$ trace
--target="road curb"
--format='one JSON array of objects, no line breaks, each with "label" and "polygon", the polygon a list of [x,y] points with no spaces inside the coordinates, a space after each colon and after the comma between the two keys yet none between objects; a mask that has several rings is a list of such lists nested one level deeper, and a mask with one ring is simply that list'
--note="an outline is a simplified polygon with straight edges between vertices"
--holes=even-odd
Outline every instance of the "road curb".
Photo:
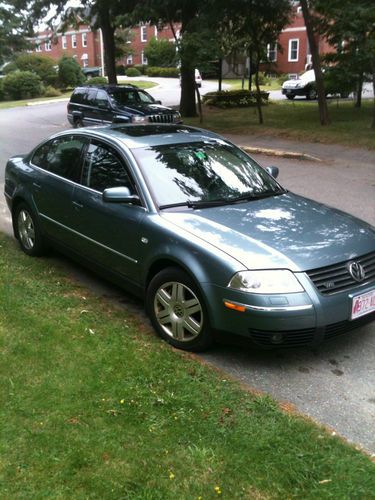
[{"label": "road curb", "polygon": [[319,162],[323,161],[321,159],[305,153],[292,152],[288,151],[270,149],[266,148],[255,147],[245,146],[240,145],[239,147],[248,153],[253,154],[264,154],[268,156],[273,156],[278,157],[289,158],[297,160],[303,160]]}]

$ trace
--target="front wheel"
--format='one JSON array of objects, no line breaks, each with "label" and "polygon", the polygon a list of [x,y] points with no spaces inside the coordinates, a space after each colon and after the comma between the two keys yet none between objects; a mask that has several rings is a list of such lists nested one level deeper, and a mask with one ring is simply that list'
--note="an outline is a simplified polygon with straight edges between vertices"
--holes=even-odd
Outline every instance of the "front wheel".
[{"label": "front wheel", "polygon": [[73,127],[76,128],[82,128],[84,126],[83,123],[82,119],[80,118],[75,118],[73,122]]},{"label": "front wheel", "polygon": [[312,88],[308,90],[306,97],[307,100],[315,100],[317,97],[317,93],[315,89]]},{"label": "front wheel", "polygon": [[16,208],[13,215],[13,223],[15,230],[15,235],[19,243],[22,250],[27,254],[31,256],[39,256],[44,254],[46,249],[46,245],[41,233],[38,222],[36,217],[26,203],[20,203]]},{"label": "front wheel", "polygon": [[209,323],[208,315],[202,298],[197,286],[189,275],[179,268],[170,267],[158,273],[151,281],[147,291],[146,302],[147,311],[153,325],[159,336],[175,347],[190,351],[201,351],[207,349],[212,343],[212,334]]},{"label": "front wheel", "polygon": [[293,95],[286,95],[287,99],[289,100],[293,100],[295,96]]}]

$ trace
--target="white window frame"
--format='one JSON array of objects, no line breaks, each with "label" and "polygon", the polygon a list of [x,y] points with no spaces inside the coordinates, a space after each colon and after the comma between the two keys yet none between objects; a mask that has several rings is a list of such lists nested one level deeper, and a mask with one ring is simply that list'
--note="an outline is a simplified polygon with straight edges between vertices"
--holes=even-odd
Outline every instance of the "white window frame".
[{"label": "white window frame", "polygon": [[147,25],[143,25],[142,27],[141,25],[141,32],[140,30],[141,38],[141,42],[147,42]]},{"label": "white window frame", "polygon": [[[288,62],[298,62],[299,58],[299,40],[298,38],[296,39],[290,39],[288,45]],[[296,49],[292,49],[293,42],[297,42]],[[294,58],[292,58],[292,52],[296,51],[296,57]]]},{"label": "white window frame", "polygon": [[87,33],[85,32],[81,35],[82,37],[81,39],[82,43],[82,47],[87,47]]},{"label": "white window frame", "polygon": [[133,56],[134,55],[130,54],[127,56],[126,63],[128,65],[132,65],[133,63]]},{"label": "white window frame", "polygon": [[40,41],[37,41],[35,47],[35,51],[38,52],[42,52],[42,48],[41,43]]},{"label": "white window frame", "polygon": [[77,48],[77,39],[76,34],[72,34],[71,37],[71,44],[72,48]]},{"label": "white window frame", "polygon": [[[277,60],[277,56],[278,48],[277,43],[269,44],[271,43],[267,44],[267,60],[270,62],[276,62]],[[273,51],[274,53],[274,59],[273,57],[271,60],[270,55]]]},{"label": "white window frame", "polygon": [[52,50],[51,41],[52,40],[46,40],[45,43],[45,51],[50,51]]},{"label": "white window frame", "polygon": [[147,57],[144,55],[144,51],[142,51],[141,55],[142,65],[147,65],[148,63]]},{"label": "white window frame", "polygon": [[64,35],[62,37],[62,49],[66,50],[67,48],[67,37],[68,36]]}]

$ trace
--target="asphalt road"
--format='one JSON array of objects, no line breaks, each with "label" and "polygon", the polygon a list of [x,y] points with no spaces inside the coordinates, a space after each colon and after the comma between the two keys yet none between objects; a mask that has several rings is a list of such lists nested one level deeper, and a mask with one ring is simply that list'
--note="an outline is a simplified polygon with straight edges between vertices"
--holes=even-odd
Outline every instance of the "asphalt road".
[{"label": "asphalt road", "polygon": [[[287,401],[295,405],[297,409],[325,425],[329,426],[348,439],[375,454],[375,326],[372,325],[358,330],[344,338],[314,350],[263,352],[256,350],[245,342],[234,345],[230,342],[218,345],[202,357],[208,362],[222,369],[254,388],[268,393],[280,401]],[[325,161],[318,163],[257,156],[258,161],[265,165],[275,164],[281,168],[280,182],[289,189],[353,213],[375,225],[375,154],[361,150],[330,146],[291,144],[280,139],[235,137],[236,142],[292,150],[301,150],[321,157]],[[66,103],[59,103],[38,106],[0,110],[0,191],[3,192],[4,168],[6,159],[13,154],[28,152],[39,140],[68,126],[65,116]],[[68,271],[97,293],[132,305],[139,314],[143,315],[142,304],[57,255],[56,261],[65,265]],[[0,196],[0,230],[11,232],[10,219],[4,200]]]}]

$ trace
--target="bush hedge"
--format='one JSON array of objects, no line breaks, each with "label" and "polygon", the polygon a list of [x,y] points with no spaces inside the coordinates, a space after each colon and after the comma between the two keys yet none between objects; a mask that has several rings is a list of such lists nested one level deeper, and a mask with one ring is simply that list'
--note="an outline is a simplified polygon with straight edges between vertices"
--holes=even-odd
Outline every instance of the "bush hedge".
[{"label": "bush hedge", "polygon": [[146,74],[151,77],[159,77],[174,78],[178,78],[180,75],[179,69],[175,67],[155,67],[149,66],[146,71]]},{"label": "bush hedge", "polygon": [[107,77],[99,76],[98,76],[90,78],[87,82],[88,84],[97,85],[104,85],[108,84],[108,80]]},{"label": "bush hedge", "polygon": [[[256,92],[251,91],[247,90],[227,90],[221,91],[210,92],[204,95],[202,99],[204,104],[218,107],[222,108],[237,107],[243,107],[256,106]],[[260,93],[262,105],[267,104],[269,93],[262,91]]]},{"label": "bush hedge", "polygon": [[44,95],[46,97],[57,97],[61,95],[61,91],[52,86],[48,86],[45,88]]},{"label": "bush hedge", "polygon": [[0,78],[0,101],[3,101],[5,97],[3,87],[3,78]]},{"label": "bush hedge", "polygon": [[126,69],[125,65],[121,64],[117,65],[116,66],[116,74],[120,76],[124,76],[125,74]]},{"label": "bush hedge", "polygon": [[126,76],[131,77],[136,77],[141,76],[141,72],[136,68],[135,67],[131,67],[127,69],[126,68],[125,74]]},{"label": "bush hedge", "polygon": [[142,65],[134,65],[134,66],[142,75],[146,75],[147,70],[148,66],[149,65],[144,65],[140,64]]},{"label": "bush hedge", "polygon": [[43,95],[44,89],[40,77],[31,71],[16,71],[8,74],[3,80],[3,88],[5,95],[15,100],[32,98]]}]

